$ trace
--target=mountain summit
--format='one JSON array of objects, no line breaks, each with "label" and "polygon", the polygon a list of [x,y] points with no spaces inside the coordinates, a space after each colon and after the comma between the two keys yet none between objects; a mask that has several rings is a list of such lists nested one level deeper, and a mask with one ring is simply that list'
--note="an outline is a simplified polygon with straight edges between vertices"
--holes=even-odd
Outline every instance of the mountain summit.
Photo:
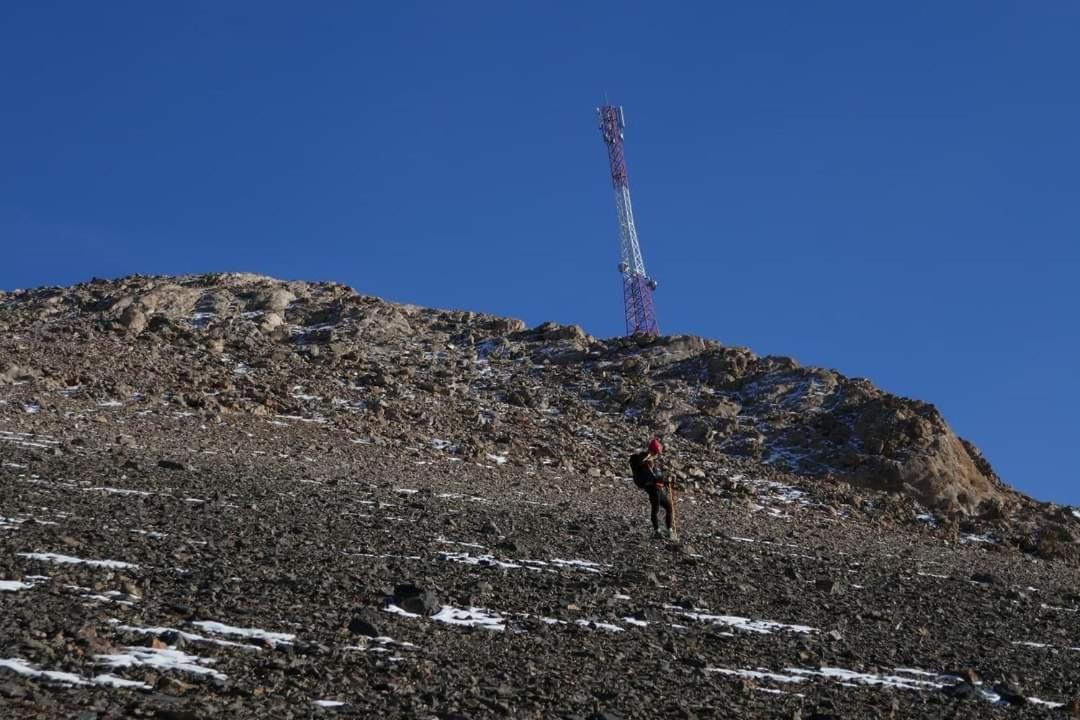
[{"label": "mountain summit", "polygon": [[[934,406],[885,393],[865,380],[848,378],[830,369],[802,367],[792,358],[767,356],[693,336],[594,339],[578,327],[546,324],[528,330],[520,321],[461,311],[442,311],[389,303],[333,283],[286,282],[245,273],[178,277],[139,277],[11,294],[4,298],[0,329],[10,333],[39,329],[20,341],[28,352],[9,347],[0,382],[33,377],[45,391],[78,384],[103,397],[163,399],[215,416],[228,413],[283,414],[315,413],[344,427],[403,432],[416,412],[426,411],[428,428],[464,440],[479,454],[499,446],[521,460],[553,446],[590,467],[622,472],[625,450],[645,432],[686,439],[679,453],[687,465],[706,466],[720,455],[741,457],[773,470],[902,494],[943,513],[997,514],[1012,498],[976,447],[956,436]],[[584,426],[620,436],[620,446],[601,454],[568,428]],[[518,424],[511,415],[494,423],[488,415],[503,415],[509,405],[548,419],[546,423]],[[259,368],[253,376],[236,368]]]}]

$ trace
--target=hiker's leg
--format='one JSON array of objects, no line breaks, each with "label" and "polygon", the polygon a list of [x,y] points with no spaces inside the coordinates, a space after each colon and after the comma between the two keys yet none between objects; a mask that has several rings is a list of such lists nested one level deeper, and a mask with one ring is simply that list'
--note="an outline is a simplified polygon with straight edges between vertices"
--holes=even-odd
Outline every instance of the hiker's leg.
[{"label": "hiker's leg", "polygon": [[658,515],[660,506],[659,491],[656,487],[648,489],[648,493],[651,507],[651,520],[654,531],[659,529]]},{"label": "hiker's leg", "polygon": [[[657,493],[659,497],[659,504],[665,509],[665,521],[667,529],[670,531],[672,527],[673,516],[673,512],[668,489]],[[658,514],[654,508],[654,527],[655,527]]]}]

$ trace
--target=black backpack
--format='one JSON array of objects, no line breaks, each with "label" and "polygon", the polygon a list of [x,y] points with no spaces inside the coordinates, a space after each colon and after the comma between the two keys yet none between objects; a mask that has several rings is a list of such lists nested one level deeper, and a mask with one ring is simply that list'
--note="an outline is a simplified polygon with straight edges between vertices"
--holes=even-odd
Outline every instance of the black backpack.
[{"label": "black backpack", "polygon": [[636,486],[642,489],[647,489],[654,481],[652,474],[644,461],[647,456],[647,452],[640,452],[631,455],[629,459],[633,480]]}]

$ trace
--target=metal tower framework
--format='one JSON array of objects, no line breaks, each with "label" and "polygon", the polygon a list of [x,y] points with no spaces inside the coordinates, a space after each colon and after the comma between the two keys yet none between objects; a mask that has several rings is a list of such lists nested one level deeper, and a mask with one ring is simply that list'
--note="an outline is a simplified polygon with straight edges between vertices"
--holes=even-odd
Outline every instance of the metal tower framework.
[{"label": "metal tower framework", "polygon": [[641,334],[658,335],[659,331],[652,295],[658,284],[646,274],[633,216],[623,144],[624,115],[622,107],[606,105],[599,108],[600,128],[607,148],[619,222],[621,245],[621,258],[618,268],[622,276],[626,329],[627,335]]}]

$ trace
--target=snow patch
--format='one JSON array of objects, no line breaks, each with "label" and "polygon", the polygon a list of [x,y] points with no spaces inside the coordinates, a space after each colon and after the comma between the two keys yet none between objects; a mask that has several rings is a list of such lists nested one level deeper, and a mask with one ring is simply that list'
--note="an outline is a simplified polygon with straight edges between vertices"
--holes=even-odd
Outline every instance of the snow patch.
[{"label": "snow patch", "polygon": [[[956,684],[957,677],[949,675],[936,675],[919,670],[903,669],[896,669],[892,675],[879,675],[832,667],[822,667],[818,670],[795,668],[788,668],[784,671],[795,675],[823,677],[844,684],[878,686],[910,690],[921,690],[938,689]],[[934,679],[919,679],[910,675]]]},{"label": "snow patch", "polygon": [[489,554],[474,556],[467,553],[455,553],[443,551],[439,551],[440,558],[449,561],[464,564],[477,566],[492,567],[492,566],[507,569],[518,568],[522,568],[522,565],[511,562],[502,561]]},{"label": "snow patch", "polygon": [[132,529],[131,532],[153,538],[158,539],[168,537],[169,534],[156,531],[150,531],[138,529]]},{"label": "snow patch", "polygon": [[153,492],[131,489],[110,487],[106,486],[99,487],[93,487],[85,488],[85,491],[91,492],[94,491],[120,495],[128,495],[149,496],[154,494]]},{"label": "snow patch", "polygon": [[295,639],[295,635],[290,633],[272,632],[254,628],[243,628],[231,626],[215,621],[198,621],[191,624],[211,634],[246,637],[264,640],[272,644],[291,644]]},{"label": "snow patch", "polygon": [[0,516],[0,530],[13,530],[17,529],[25,522],[26,518],[11,517],[11,518]]},{"label": "snow patch", "polygon": [[95,655],[97,659],[103,663],[115,668],[127,668],[141,666],[148,666],[160,670],[178,670],[200,675],[205,675],[224,681],[227,676],[206,666],[215,662],[214,659],[195,656],[173,648],[128,647],[126,653]]},{"label": "snow patch", "polygon": [[256,646],[213,638],[208,638],[204,636],[169,627],[155,627],[135,626],[119,624],[118,620],[112,618],[109,622],[114,625],[116,630],[123,632],[129,632],[142,635],[162,636],[166,633],[174,633],[189,642],[205,642],[227,647],[237,647],[257,651],[261,649]]},{"label": "snow patch", "polygon": [[309,418],[295,415],[275,415],[275,417],[281,420],[286,420],[290,421],[320,424],[324,424],[328,421],[323,417],[318,416]]},{"label": "snow patch", "polygon": [[[349,650],[380,652],[389,652],[388,646],[410,649],[418,647],[414,643],[403,641],[398,641],[388,636],[380,636],[367,639],[369,644],[354,646],[345,646],[344,649]],[[372,647],[370,643],[375,643],[377,647]]]},{"label": "snow patch", "polygon": [[[82,596],[83,598],[101,602],[111,602],[122,605],[129,606],[134,606],[134,601],[140,599],[135,596],[125,596],[123,592],[115,591],[107,591],[102,594],[87,594]],[[133,600],[124,600],[123,597],[131,597]]]},{"label": "snow patch", "polygon": [[149,690],[153,687],[143,682],[129,680],[109,674],[104,674],[88,679],[72,673],[40,670],[35,668],[20,658],[12,658],[10,659],[0,659],[0,666],[24,676],[43,679],[68,685],[75,685],[82,686],[90,684],[120,688],[133,688]]},{"label": "snow patch", "polygon": [[551,564],[561,567],[571,567],[594,573],[601,573],[601,565],[595,562],[584,560],[570,560],[555,558],[550,560]]},{"label": "snow patch", "polygon": [[28,583],[17,581],[0,580],[0,592],[13,592],[25,589],[33,588],[33,583]]},{"label": "snow patch", "polygon": [[[505,620],[498,614],[483,608],[472,607],[468,608],[458,608],[451,606],[445,605],[430,619],[449,624],[476,627],[499,631],[505,630]],[[417,614],[408,612],[396,605],[390,604],[383,609],[386,612],[412,618],[421,617]]]},{"label": "snow patch", "polygon": [[94,684],[118,688],[132,688],[146,690],[150,690],[154,687],[144,682],[130,680],[109,674],[97,675],[93,680]]},{"label": "snow patch", "polygon": [[37,436],[31,433],[27,433],[8,431],[0,431],[0,442],[9,442],[22,447],[41,448],[46,448],[61,444],[57,440],[44,436]]},{"label": "snow patch", "polygon": [[443,606],[439,613],[431,617],[434,620],[449,624],[470,626],[499,631],[505,630],[505,620],[496,613],[482,608],[471,607],[466,609],[449,606]]},{"label": "snow patch", "polygon": [[392,614],[396,614],[404,617],[413,618],[421,617],[420,615],[415,613],[411,613],[394,604],[389,604],[384,609],[384,611]]},{"label": "snow patch", "polygon": [[10,658],[8,659],[0,659],[0,666],[21,675],[76,685],[84,685],[88,683],[84,678],[72,673],[36,669],[20,658]]},{"label": "snow patch", "polygon": [[[711,624],[731,627],[735,629],[762,634],[771,634],[778,631],[785,631],[800,634],[811,634],[817,632],[815,628],[808,626],[793,624],[788,624],[765,620],[758,620],[737,616],[716,615],[694,612],[684,612],[679,613],[685,617]],[[670,609],[680,609],[675,606],[666,606]]]},{"label": "snow patch", "polygon": [[804,682],[807,678],[797,675],[787,675],[769,672],[762,669],[755,670],[745,669],[735,669],[720,667],[707,667],[706,672],[752,679],[765,680],[771,680],[783,683],[795,683]]},{"label": "snow patch", "polygon": [[116,569],[127,568],[138,568],[139,566],[135,564],[120,561],[110,560],[90,560],[53,553],[17,553],[17,555],[31,559],[48,562],[53,562],[65,564],[84,564],[96,567],[103,567]]},{"label": "snow patch", "polygon": [[455,541],[450,540],[440,536],[441,537],[436,538],[436,541],[441,543],[450,544],[480,549],[486,549],[486,546],[480,544]]},{"label": "snow patch", "polygon": [[[471,502],[488,502],[488,499],[480,496],[470,496],[458,493],[439,493],[436,497],[443,499],[463,500]],[[458,458],[452,458],[453,461],[458,461]]]},{"label": "snow patch", "polygon": [[934,690],[952,686],[961,680],[957,676],[934,673],[912,668],[895,668],[892,674],[880,674],[864,673],[836,667],[823,667],[816,669],[786,667],[782,672],[774,672],[764,669],[737,669],[717,667],[709,667],[705,671],[725,675],[792,684],[801,683],[816,677],[835,682],[845,687],[854,687],[867,686],[917,691]]}]

